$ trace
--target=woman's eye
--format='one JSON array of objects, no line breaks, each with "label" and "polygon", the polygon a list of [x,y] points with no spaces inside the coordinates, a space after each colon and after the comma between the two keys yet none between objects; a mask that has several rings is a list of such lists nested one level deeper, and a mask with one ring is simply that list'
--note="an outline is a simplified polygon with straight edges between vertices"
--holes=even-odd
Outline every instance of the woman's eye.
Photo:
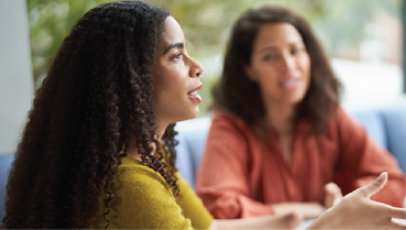
[{"label": "woman's eye", "polygon": [[305,51],[305,48],[301,47],[296,47],[291,49],[291,54],[297,54],[303,51]]},{"label": "woman's eye", "polygon": [[177,60],[181,59],[182,55],[182,53],[177,54],[173,55],[171,59],[173,60]]},{"label": "woman's eye", "polygon": [[268,54],[266,55],[262,58],[266,61],[271,60],[275,60],[277,57],[277,55],[273,54]]}]

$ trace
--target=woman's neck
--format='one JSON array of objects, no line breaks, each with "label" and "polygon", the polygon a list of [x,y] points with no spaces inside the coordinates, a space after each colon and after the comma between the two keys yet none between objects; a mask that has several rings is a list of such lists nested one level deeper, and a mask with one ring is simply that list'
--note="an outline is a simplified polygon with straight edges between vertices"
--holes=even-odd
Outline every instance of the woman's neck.
[{"label": "woman's neck", "polygon": [[279,137],[282,157],[287,164],[290,165],[292,160],[293,142],[294,119],[295,113],[295,109],[293,105],[276,105],[268,106],[266,112],[266,117],[265,117],[267,125],[275,129]]},{"label": "woman's neck", "polygon": [[294,107],[295,106],[283,104],[285,105],[272,104],[272,106],[270,105],[266,107],[266,111],[265,120],[267,126],[270,126],[275,129],[278,134],[283,136],[291,134],[293,130],[293,119],[295,114],[295,110]]},{"label": "woman's neck", "polygon": [[133,158],[139,161],[142,161],[141,155],[139,154],[138,149],[135,143],[134,143],[130,145],[127,151],[129,157]]}]

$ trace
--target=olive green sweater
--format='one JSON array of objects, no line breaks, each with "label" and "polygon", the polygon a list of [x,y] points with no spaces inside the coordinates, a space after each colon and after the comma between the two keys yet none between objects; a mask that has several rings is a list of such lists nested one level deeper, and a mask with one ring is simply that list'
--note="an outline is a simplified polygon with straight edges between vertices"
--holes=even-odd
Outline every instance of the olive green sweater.
[{"label": "olive green sweater", "polygon": [[[196,195],[194,191],[178,172],[175,174],[178,178],[177,182],[180,190],[180,195],[175,198],[171,191],[170,187],[161,175],[148,167],[144,166],[134,159],[130,157],[124,157],[121,164],[118,168],[117,176],[114,186],[115,198],[110,205],[111,209],[107,217],[111,222],[109,228],[114,229],[118,228],[147,229],[206,229],[211,225],[212,217],[203,205],[201,201]],[[106,224],[104,218],[105,206],[101,203],[99,212],[91,222],[91,228],[104,228]]]}]

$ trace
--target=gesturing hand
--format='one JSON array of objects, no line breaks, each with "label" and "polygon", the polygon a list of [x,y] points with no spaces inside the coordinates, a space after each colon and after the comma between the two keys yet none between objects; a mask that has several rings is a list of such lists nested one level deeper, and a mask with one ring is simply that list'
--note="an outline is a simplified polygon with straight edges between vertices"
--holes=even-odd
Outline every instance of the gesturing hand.
[{"label": "gesturing hand", "polygon": [[341,190],[338,185],[333,182],[330,182],[324,186],[325,194],[325,200],[324,205],[325,203],[325,208],[330,208],[336,204],[341,200],[343,196]]},{"label": "gesturing hand", "polygon": [[385,185],[388,176],[386,172],[383,172],[379,177],[369,184],[353,191],[353,192],[345,196],[335,205],[324,213],[311,224],[308,229],[330,229],[334,228],[341,229],[357,229],[361,228],[384,229],[406,229],[406,225],[394,222],[392,218],[406,219],[406,209],[393,207],[388,205],[371,200],[370,197],[381,189]]}]

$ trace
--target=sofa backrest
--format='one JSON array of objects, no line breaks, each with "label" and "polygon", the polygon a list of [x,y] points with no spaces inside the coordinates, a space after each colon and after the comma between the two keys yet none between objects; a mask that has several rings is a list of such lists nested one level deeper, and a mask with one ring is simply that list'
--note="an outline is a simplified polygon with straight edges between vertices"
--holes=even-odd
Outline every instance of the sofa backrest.
[{"label": "sofa backrest", "polygon": [[[397,158],[400,167],[406,174],[406,103],[397,105],[374,108],[350,109],[350,113],[363,124],[369,134],[376,142],[389,151]],[[199,165],[204,149],[205,144],[211,121],[210,117],[205,117],[178,123],[176,127],[179,133],[177,137],[179,144],[177,147],[177,159],[176,163],[179,171],[194,189],[195,183],[195,175]],[[4,200],[8,175],[14,156],[11,152],[4,154],[0,154],[0,221],[4,216]]]},{"label": "sofa backrest", "polygon": [[195,182],[195,175],[201,159],[205,145],[211,121],[211,117],[204,117],[191,120],[181,122],[176,125],[176,129],[178,132],[177,138],[179,142],[178,146],[176,147],[177,153],[177,157],[176,164],[179,171],[184,178],[188,181],[190,185],[194,188]]},{"label": "sofa backrest", "polygon": [[[352,108],[347,111],[354,116],[365,128],[370,137],[381,146],[389,151],[397,158],[400,168],[406,173],[406,103],[394,103],[396,104],[374,107]],[[204,150],[205,143],[210,126],[211,117],[204,117],[178,123],[176,127],[178,134],[179,145],[177,147],[178,156],[177,159],[177,168],[194,189],[195,183],[195,175]]]},{"label": "sofa backrest", "polygon": [[395,103],[393,104],[385,105],[374,108],[353,109],[349,112],[362,124],[363,124],[371,138],[387,150],[397,159],[399,166],[405,174],[406,172],[406,103]]},{"label": "sofa backrest", "polygon": [[388,148],[387,148],[397,159],[400,167],[406,174],[406,106],[397,106],[395,107],[391,107],[381,111],[381,114],[384,122],[385,128],[385,134],[387,138],[387,142]]}]

